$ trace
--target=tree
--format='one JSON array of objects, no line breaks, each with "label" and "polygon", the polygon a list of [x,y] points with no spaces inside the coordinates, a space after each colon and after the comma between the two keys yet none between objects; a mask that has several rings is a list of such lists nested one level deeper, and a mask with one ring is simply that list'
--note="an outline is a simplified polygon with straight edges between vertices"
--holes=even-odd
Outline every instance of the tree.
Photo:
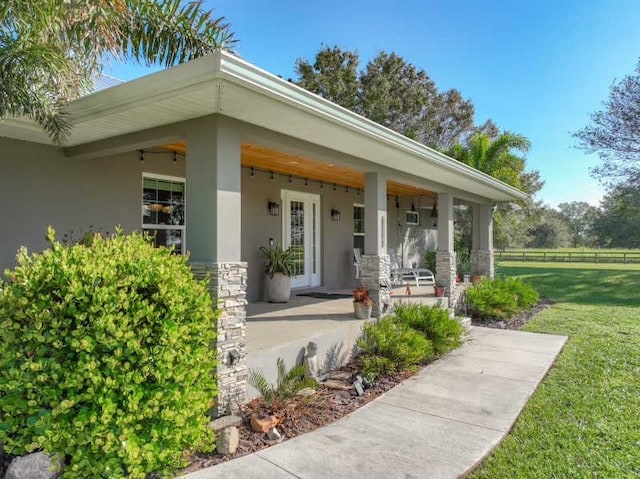
[{"label": "tree", "polygon": [[525,159],[512,151],[515,150],[526,154],[530,147],[530,142],[525,136],[506,132],[493,139],[486,134],[475,134],[470,137],[466,145],[457,144],[446,153],[451,157],[460,161],[517,188],[522,188],[522,177],[525,166]]},{"label": "tree", "polygon": [[600,213],[594,222],[593,228],[599,247],[640,248],[640,181],[630,181],[625,184],[619,184],[609,190],[602,200]]},{"label": "tree", "polygon": [[318,52],[313,64],[304,59],[297,59],[296,64],[296,72],[298,76],[297,84],[302,87],[350,110],[357,111],[358,106],[359,84],[358,73],[359,57],[357,52],[345,51],[336,46],[332,47],[327,46]]},{"label": "tree", "polygon": [[591,153],[597,152],[602,161],[602,165],[591,170],[593,175],[606,183],[615,184],[640,176],[640,61],[635,70],[635,74],[629,75],[611,86],[609,97],[604,104],[604,109],[591,114],[592,123],[573,135],[579,140],[579,147]]},{"label": "tree", "polygon": [[313,63],[303,59],[296,60],[297,84],[323,97],[422,143],[446,151],[463,138],[473,126],[474,107],[470,100],[464,100],[456,89],[439,92],[435,84],[425,71],[417,68],[395,53],[382,52],[368,62],[363,71],[359,71],[359,58],[357,52],[345,51],[336,46],[332,47],[325,46],[317,52]]},{"label": "tree", "polygon": [[594,239],[592,233],[594,223],[598,215],[598,209],[584,201],[574,201],[559,204],[558,207],[561,217],[565,220],[571,229],[573,246],[591,246]]},{"label": "tree", "polygon": [[200,1],[185,3],[181,0],[40,0],[36,1],[6,0],[0,7],[0,118],[27,116],[41,125],[57,143],[61,143],[70,130],[69,116],[64,111],[66,103],[89,91],[93,79],[101,72],[104,62],[108,60],[132,60],[149,65],[172,66],[234,44],[233,36],[223,18],[213,18],[213,12],[204,10]]},{"label": "tree", "polygon": [[540,223],[531,228],[528,232],[529,240],[526,245],[527,247],[542,248],[558,248],[570,246],[572,237],[569,225],[561,214],[555,210],[548,208],[541,208],[541,219]]}]

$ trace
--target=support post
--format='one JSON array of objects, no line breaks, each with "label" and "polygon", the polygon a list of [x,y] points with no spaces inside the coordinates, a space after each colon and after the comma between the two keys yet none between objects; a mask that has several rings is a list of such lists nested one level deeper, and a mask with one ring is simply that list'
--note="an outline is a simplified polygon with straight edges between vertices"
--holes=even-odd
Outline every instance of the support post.
[{"label": "support post", "polygon": [[454,220],[453,197],[450,193],[438,193],[438,247],[436,259],[436,281],[438,284],[446,287],[450,301],[450,306],[456,295],[456,253],[454,249]]},{"label": "support post", "polygon": [[386,177],[378,172],[371,172],[365,174],[365,250],[362,259],[361,286],[368,289],[373,302],[372,316],[381,317],[387,310],[390,304],[390,261],[387,252],[387,202],[386,198],[387,192]]},{"label": "support post", "polygon": [[241,140],[240,133],[230,120],[216,115],[195,120],[188,130],[186,158],[186,243],[191,259],[191,265],[195,275],[200,278],[209,278],[209,290],[218,310],[216,350],[218,363],[216,372],[218,392],[214,414],[218,416],[237,411],[247,399],[246,330],[246,309],[247,263],[241,261]]},{"label": "support post", "polygon": [[477,204],[472,206],[473,222],[471,260],[472,272],[477,275],[485,275],[493,280],[495,272],[494,260],[493,237],[493,206],[489,204]]}]

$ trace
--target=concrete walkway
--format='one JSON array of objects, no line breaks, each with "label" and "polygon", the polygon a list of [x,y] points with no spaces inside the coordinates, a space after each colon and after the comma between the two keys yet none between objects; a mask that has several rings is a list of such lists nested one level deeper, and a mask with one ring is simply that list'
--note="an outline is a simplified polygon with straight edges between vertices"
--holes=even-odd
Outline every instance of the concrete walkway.
[{"label": "concrete walkway", "polygon": [[567,338],[560,336],[472,327],[471,341],[446,357],[424,368],[420,373],[348,416],[332,424],[259,452],[184,476],[189,479],[234,478],[355,478],[359,477],[408,478],[455,478],[467,472],[495,448],[509,431],[520,412],[559,354]]}]

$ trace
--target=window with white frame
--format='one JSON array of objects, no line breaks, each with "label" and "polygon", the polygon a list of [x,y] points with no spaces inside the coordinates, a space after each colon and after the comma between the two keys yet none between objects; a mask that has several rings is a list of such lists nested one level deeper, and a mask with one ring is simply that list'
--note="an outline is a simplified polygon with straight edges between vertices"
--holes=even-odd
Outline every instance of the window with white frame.
[{"label": "window with white frame", "polygon": [[353,209],[353,248],[359,248],[362,253],[364,250],[364,239],[365,235],[364,222],[364,205],[358,204],[354,204]]},{"label": "window with white frame", "polygon": [[174,254],[184,254],[185,250],[185,182],[183,178],[144,173],[143,178],[142,209],[142,229],[153,236],[155,246],[174,247]]}]

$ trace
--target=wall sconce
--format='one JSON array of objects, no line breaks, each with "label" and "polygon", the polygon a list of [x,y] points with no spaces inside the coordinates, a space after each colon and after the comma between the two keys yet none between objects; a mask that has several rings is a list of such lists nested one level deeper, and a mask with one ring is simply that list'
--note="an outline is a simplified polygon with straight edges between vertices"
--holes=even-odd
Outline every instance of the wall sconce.
[{"label": "wall sconce", "polygon": [[271,216],[279,216],[280,212],[280,206],[279,204],[275,202],[269,201],[268,204],[268,209]]},{"label": "wall sconce", "polygon": [[341,216],[341,212],[339,210],[335,209],[331,209],[331,217],[333,221],[340,221]]}]

